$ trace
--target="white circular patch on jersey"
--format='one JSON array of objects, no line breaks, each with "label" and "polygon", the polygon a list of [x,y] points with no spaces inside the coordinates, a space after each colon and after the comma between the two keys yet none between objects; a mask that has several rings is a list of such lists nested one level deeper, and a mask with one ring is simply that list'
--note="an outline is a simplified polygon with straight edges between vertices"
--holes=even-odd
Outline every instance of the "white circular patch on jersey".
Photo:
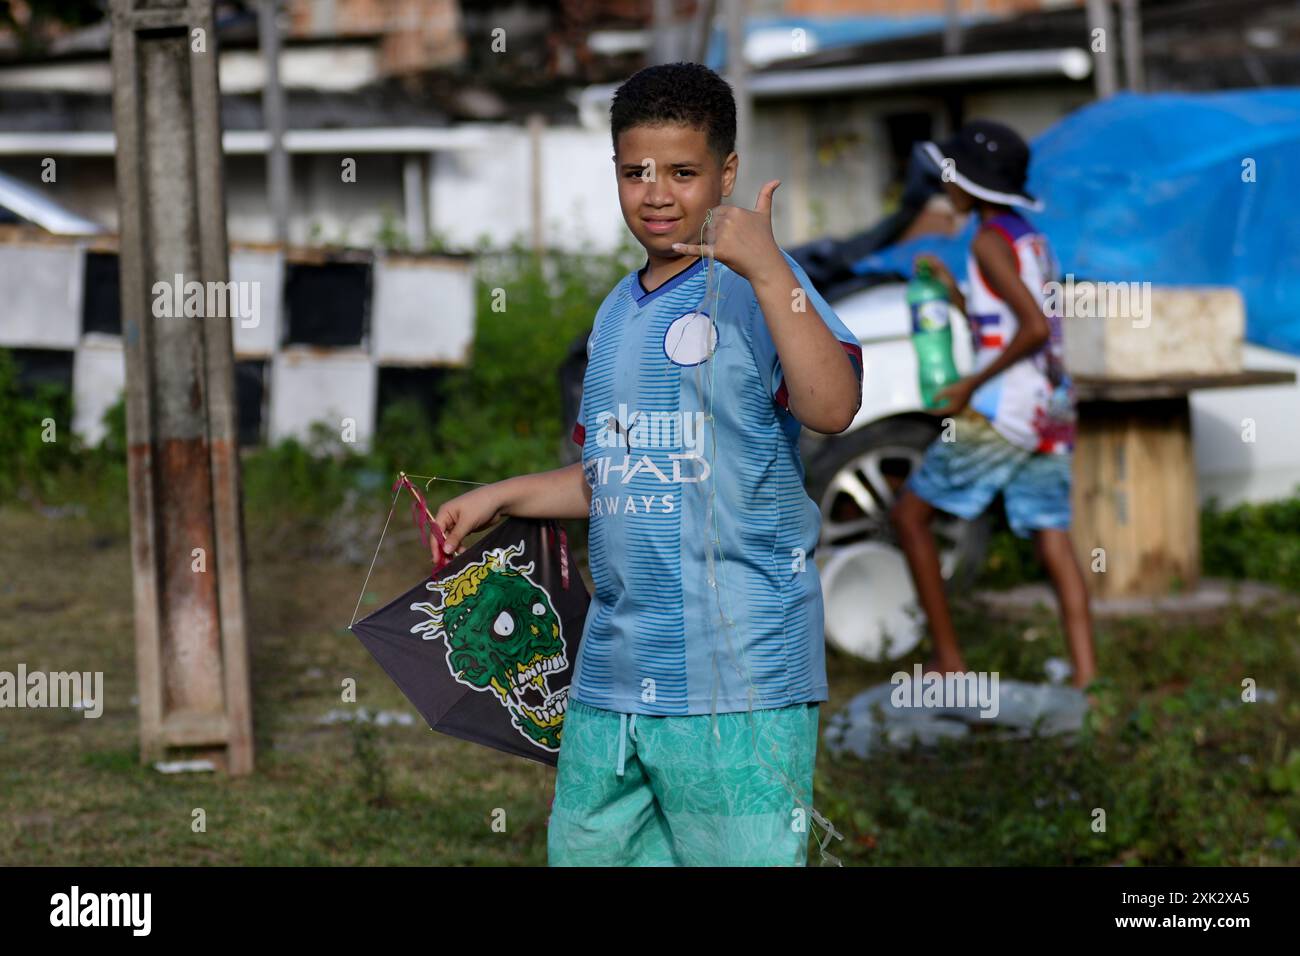
[{"label": "white circular patch on jersey", "polygon": [[707,360],[716,348],[718,339],[717,331],[709,316],[701,312],[691,312],[683,315],[672,322],[666,331],[664,339],[664,350],[667,357],[678,366],[695,366]]}]

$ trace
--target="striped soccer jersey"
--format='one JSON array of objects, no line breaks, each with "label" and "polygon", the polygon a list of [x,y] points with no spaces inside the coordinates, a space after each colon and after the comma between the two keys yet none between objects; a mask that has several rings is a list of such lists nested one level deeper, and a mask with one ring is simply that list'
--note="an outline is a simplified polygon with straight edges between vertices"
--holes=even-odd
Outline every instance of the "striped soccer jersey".
[{"label": "striped soccer jersey", "polygon": [[[714,263],[717,303],[705,300],[707,264],[701,259],[648,293],[636,272],[628,274],[599,307],[588,343],[588,362],[578,420],[573,430],[591,491],[589,557],[594,589],[570,691],[572,698],[594,707],[640,715],[691,715],[771,708],[827,700],[821,586],[813,555],[820,531],[820,510],[804,491],[804,470],[797,446],[801,425],[790,413],[779,358],[750,282],[720,263]],[[808,297],[807,321],[823,321],[840,341],[862,384],[862,349],[793,259],[783,253]]]}]

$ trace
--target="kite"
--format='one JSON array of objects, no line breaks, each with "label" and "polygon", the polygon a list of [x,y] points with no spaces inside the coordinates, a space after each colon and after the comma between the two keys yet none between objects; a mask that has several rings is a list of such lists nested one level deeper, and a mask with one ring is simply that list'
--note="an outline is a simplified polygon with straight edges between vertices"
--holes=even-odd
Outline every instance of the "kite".
[{"label": "kite", "polygon": [[590,599],[568,549],[565,533],[557,522],[510,517],[454,558],[444,554],[442,533],[419,492],[403,473],[394,486],[394,503],[404,487],[413,494],[415,521],[434,558],[431,576],[350,628],[434,730],[553,766],[557,764],[571,679]]}]

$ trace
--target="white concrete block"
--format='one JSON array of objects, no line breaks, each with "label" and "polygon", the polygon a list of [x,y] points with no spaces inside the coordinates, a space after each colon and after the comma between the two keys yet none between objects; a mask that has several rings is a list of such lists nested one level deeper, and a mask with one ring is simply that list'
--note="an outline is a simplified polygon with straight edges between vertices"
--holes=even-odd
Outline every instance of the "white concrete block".
[{"label": "white concrete block", "polygon": [[0,289],[4,290],[3,319],[0,323],[0,347],[75,349],[80,339],[83,278],[83,249],[76,244],[42,245],[0,245]]},{"label": "white concrete block", "polygon": [[375,260],[371,322],[372,353],[378,363],[390,365],[464,364],[469,360],[475,329],[475,293],[473,267],[467,260],[415,257],[385,257]]},{"label": "white concrete block", "polygon": [[1056,295],[1061,310],[1067,369],[1074,375],[1135,379],[1150,379],[1181,375],[1231,374],[1241,371],[1245,318],[1244,303],[1238,290],[1230,287],[1176,287],[1124,282],[1109,283],[1075,282],[1071,280],[1057,288]]},{"label": "white concrete block", "polygon": [[281,305],[283,298],[284,260],[280,250],[257,250],[233,248],[230,253],[230,279],[235,282],[251,284],[256,297],[257,309],[256,325],[250,327],[240,320],[233,321],[234,345],[236,358],[268,358],[276,349],[280,340]]},{"label": "white concrete block", "polygon": [[104,413],[122,396],[125,389],[125,361],[120,337],[100,334],[86,335],[75,350],[73,368],[73,431],[86,442],[93,445],[101,442],[106,432],[103,422]]},{"label": "white concrete block", "polygon": [[[1214,496],[1227,508],[1243,502],[1259,502],[1293,497],[1300,494],[1300,442],[1296,441],[1297,424],[1300,420],[1300,382],[1293,384],[1193,391],[1190,398],[1198,490],[1202,503]],[[1289,370],[1300,376],[1300,357],[1247,344],[1244,349],[1247,368]]]},{"label": "white concrete block", "polygon": [[361,349],[330,349],[290,346],[273,356],[271,370],[269,440],[272,444],[289,437],[308,439],[313,422],[324,422],[335,436],[341,436],[347,419],[354,423],[357,451],[368,450],[372,439],[377,395],[377,371],[369,356]]}]

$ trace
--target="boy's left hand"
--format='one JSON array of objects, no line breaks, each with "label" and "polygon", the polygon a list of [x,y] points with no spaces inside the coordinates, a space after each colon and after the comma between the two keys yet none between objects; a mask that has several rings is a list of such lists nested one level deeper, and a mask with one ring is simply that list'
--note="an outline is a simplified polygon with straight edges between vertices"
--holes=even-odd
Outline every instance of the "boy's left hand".
[{"label": "boy's left hand", "polygon": [[946,403],[936,408],[928,409],[932,414],[943,416],[956,415],[966,408],[978,384],[972,377],[965,377],[954,383],[945,387],[935,394],[937,399],[948,399]]},{"label": "boy's left hand", "polygon": [[[785,263],[773,235],[771,221],[772,196],[781,181],[773,180],[761,187],[754,211],[734,206],[719,206],[712,209],[713,252],[715,259],[751,281],[773,266]],[[671,246],[675,251],[690,255],[705,256],[709,242],[709,234],[706,228],[705,244],[675,243]]]}]

